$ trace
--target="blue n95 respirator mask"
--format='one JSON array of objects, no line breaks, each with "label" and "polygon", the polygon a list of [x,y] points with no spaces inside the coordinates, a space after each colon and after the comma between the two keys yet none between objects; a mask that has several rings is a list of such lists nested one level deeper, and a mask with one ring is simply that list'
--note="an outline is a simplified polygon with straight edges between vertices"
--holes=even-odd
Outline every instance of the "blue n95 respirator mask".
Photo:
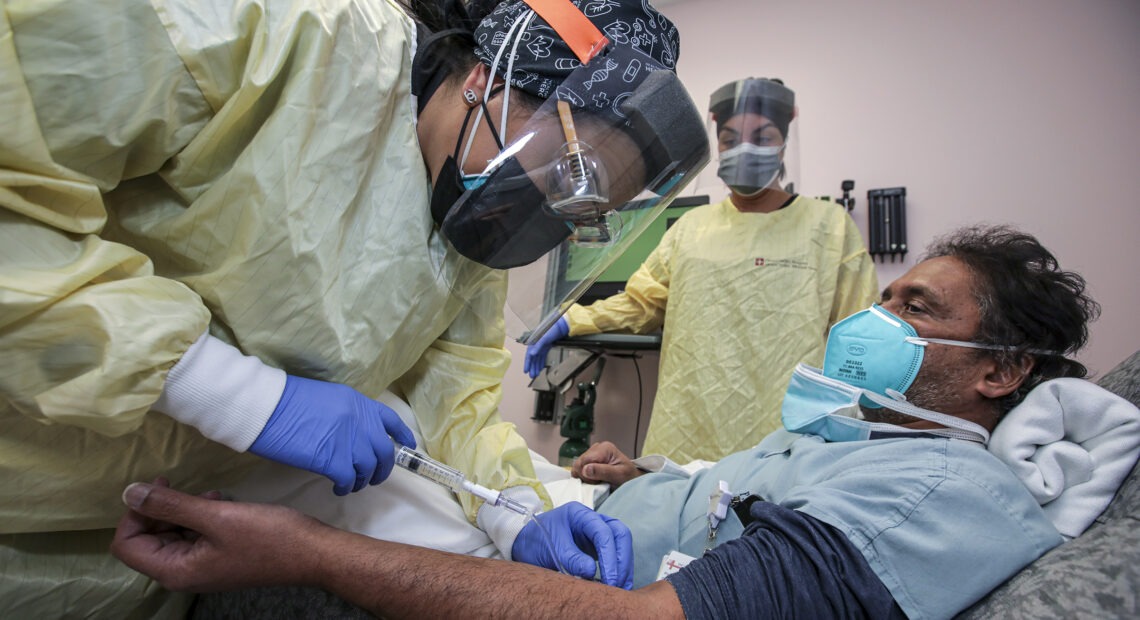
[{"label": "blue n95 respirator mask", "polygon": [[[930,343],[970,348],[1012,352],[1017,347],[936,338],[920,337],[912,326],[878,304],[873,304],[870,308],[853,314],[837,323],[830,330],[826,345],[822,375],[861,389],[896,400],[905,400],[903,395],[913,382],[923,362],[925,349]],[[873,398],[863,398],[862,405],[869,408],[881,407]],[[1024,349],[1025,352],[1043,355],[1054,355],[1057,353],[1035,349]]]},{"label": "blue n95 respirator mask", "polygon": [[[835,324],[829,332],[824,356],[823,375],[861,389],[887,396],[905,393],[916,377],[923,360],[925,343],[919,339],[913,327],[876,303],[869,308],[853,314]],[[880,406],[865,398],[863,405],[873,408]]]}]

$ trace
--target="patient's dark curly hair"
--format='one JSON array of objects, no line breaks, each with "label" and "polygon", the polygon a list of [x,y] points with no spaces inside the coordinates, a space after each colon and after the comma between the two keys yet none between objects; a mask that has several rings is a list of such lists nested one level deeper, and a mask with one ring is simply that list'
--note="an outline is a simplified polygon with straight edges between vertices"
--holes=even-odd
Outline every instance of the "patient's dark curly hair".
[{"label": "patient's dark curly hair", "polygon": [[[1028,355],[1033,361],[1032,369],[1019,388],[998,402],[1002,415],[1021,401],[1032,388],[1046,380],[1062,377],[1084,378],[1088,373],[1085,366],[1064,356],[1074,354],[1086,344],[1088,337],[1088,324],[1100,315],[1100,306],[1085,292],[1086,282],[1080,274],[1062,270],[1055,257],[1032,236],[1009,227],[981,225],[962,229],[937,239],[928,247],[925,258],[952,257],[962,261],[973,274],[972,288],[980,310],[980,326],[974,340],[982,343],[1012,346],[1009,351],[987,351],[999,364],[1021,366]],[[1055,352],[1043,355],[1030,350]]]}]

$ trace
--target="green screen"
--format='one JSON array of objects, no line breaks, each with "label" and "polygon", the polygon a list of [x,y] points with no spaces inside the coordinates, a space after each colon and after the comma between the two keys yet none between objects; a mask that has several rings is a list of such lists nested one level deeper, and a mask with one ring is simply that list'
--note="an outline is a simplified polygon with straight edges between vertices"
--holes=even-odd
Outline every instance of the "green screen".
[{"label": "green screen", "polygon": [[[672,205],[665,209],[630,246],[627,250],[614,261],[597,279],[597,283],[625,283],[641,265],[660,241],[669,225],[687,211],[697,206],[708,204],[709,196],[693,196],[674,199]],[[571,249],[564,278],[570,281],[581,280],[584,274],[576,273],[574,257],[575,252],[585,251],[576,247]]]}]

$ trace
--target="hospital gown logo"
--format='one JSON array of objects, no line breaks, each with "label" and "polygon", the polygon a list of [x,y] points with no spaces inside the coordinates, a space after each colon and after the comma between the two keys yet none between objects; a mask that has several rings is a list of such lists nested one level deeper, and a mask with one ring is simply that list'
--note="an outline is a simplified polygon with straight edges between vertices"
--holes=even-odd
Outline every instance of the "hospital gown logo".
[{"label": "hospital gown logo", "polygon": [[762,257],[754,257],[754,266],[759,267],[774,267],[794,269],[809,269],[810,267],[805,259],[785,258],[780,258],[774,259]]}]

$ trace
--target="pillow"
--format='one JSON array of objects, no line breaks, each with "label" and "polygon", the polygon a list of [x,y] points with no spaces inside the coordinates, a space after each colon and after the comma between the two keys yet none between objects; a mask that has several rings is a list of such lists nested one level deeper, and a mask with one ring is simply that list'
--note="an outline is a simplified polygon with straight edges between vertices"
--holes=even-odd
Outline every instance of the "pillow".
[{"label": "pillow", "polygon": [[[1136,464],[1110,504],[1083,535],[1050,551],[963,613],[957,618],[973,620],[997,618],[1009,619],[1070,618],[1138,618],[1140,583],[1140,464]],[[1098,380],[1097,384],[1140,406],[1140,350]]]}]

